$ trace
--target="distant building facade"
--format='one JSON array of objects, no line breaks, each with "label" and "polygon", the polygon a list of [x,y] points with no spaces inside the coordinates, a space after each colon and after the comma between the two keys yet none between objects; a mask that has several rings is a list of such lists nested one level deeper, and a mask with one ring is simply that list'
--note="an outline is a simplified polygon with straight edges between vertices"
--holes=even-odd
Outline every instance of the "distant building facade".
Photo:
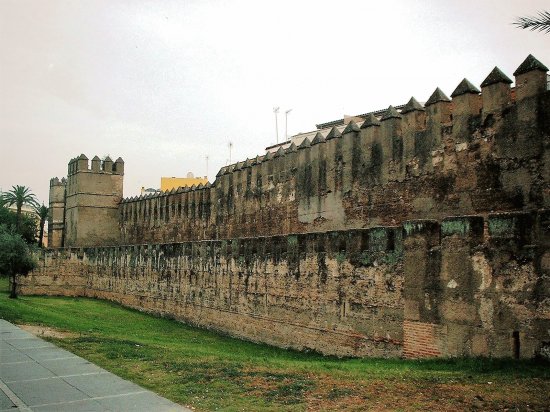
[{"label": "distant building facade", "polygon": [[207,184],[208,180],[207,176],[201,177],[195,177],[192,172],[188,172],[186,177],[161,177],[161,187],[160,189],[162,192],[167,191],[181,187],[190,187],[194,185],[197,186],[200,184]]}]

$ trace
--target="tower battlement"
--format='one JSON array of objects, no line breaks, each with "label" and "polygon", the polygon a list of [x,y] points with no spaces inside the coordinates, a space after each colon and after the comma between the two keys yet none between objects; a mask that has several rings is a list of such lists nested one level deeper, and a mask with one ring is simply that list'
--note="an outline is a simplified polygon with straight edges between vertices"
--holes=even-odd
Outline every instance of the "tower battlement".
[{"label": "tower battlement", "polygon": [[119,156],[114,163],[108,155],[102,161],[97,155],[92,158],[91,163],[86,155],[83,154],[70,160],[68,164],[68,177],[79,172],[83,172],[102,173],[124,175],[124,160]]}]

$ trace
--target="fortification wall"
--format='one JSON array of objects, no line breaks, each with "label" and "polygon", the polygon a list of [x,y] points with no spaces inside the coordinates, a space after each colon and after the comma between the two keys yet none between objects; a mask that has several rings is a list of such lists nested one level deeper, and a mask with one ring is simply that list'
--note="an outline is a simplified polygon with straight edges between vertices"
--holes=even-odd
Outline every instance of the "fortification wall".
[{"label": "fortification wall", "polygon": [[254,341],[342,356],[402,356],[410,357],[475,355],[532,357],[550,343],[550,293],[549,211],[536,214],[495,214],[485,220],[478,216],[456,217],[439,222],[426,220],[408,221],[402,226],[229,240],[57,250],[44,252],[39,270],[19,280],[19,291],[25,294],[76,295],[108,299],[139,309],[164,315]]},{"label": "fortification wall", "polygon": [[[515,72],[516,88],[510,89],[511,81],[496,67],[481,85],[481,92],[464,78],[449,98],[437,88],[422,107],[413,97],[398,113],[391,105],[381,118],[367,116],[362,124],[349,123],[341,134],[336,128],[302,144],[222,168],[214,183],[155,196],[124,199],[121,203],[123,162],[92,159],[91,170],[85,155],[71,161],[66,187],[53,185],[52,210],[65,214],[63,229],[64,245],[85,247],[45,251],[39,268],[18,282],[21,293],[76,295],[104,298],[255,341],[343,356],[468,356],[473,355],[531,357],[540,352],[550,352],[550,186],[550,92],[546,90],[546,67],[530,55]],[[64,209],[57,200],[65,190]]]},{"label": "fortification wall", "polygon": [[174,191],[151,197],[124,199],[120,206],[120,223],[122,244],[131,244],[242,237],[363,228],[381,225],[397,225],[408,219],[441,219],[447,216],[471,214],[485,215],[495,211],[526,211],[550,206],[550,95],[540,69],[516,74],[516,87],[513,94],[507,77],[495,68],[485,81],[480,92],[465,79],[452,94],[452,102],[438,88],[423,106],[413,99],[399,113],[390,107],[380,120],[371,116],[360,126],[351,122],[341,135],[335,127],[327,136],[320,134],[312,141],[222,168],[212,185]]}]

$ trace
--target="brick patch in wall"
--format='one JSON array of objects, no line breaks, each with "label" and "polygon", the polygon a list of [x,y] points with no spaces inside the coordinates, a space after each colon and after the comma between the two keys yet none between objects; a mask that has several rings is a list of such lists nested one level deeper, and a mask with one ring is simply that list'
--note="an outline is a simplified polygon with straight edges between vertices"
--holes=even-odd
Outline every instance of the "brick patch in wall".
[{"label": "brick patch in wall", "polygon": [[436,333],[435,329],[437,325],[429,323],[407,321],[405,320],[403,324],[404,338],[403,354],[405,358],[422,358],[437,357],[442,355],[436,344]]}]

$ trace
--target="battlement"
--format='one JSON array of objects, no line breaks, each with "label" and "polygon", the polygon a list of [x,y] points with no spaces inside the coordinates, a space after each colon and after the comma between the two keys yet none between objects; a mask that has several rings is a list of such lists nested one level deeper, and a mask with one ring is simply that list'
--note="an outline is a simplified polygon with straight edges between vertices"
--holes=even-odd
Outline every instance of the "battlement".
[{"label": "battlement", "polygon": [[66,186],[67,181],[66,180],[64,177],[60,179],[57,177],[55,177],[50,179],[50,188],[54,187],[55,186]]},{"label": "battlement", "polygon": [[[280,146],[276,152],[269,152],[265,155],[223,167],[215,174],[217,178],[268,162],[303,149],[312,149],[315,145],[344,137],[349,134],[362,138],[369,134],[368,129],[386,125],[386,130],[376,139],[384,148],[382,162],[395,161],[406,163],[414,160],[420,153],[424,158],[443,148],[443,133],[447,132],[461,151],[465,142],[471,141],[476,128],[492,125],[497,119],[510,112],[512,106],[519,104],[532,107],[536,102],[529,104],[522,102],[526,99],[534,98],[546,92],[547,84],[546,76],[547,68],[530,54],[514,73],[516,77],[516,88],[511,87],[512,81],[496,66],[481,83],[481,91],[465,77],[457,86],[449,98],[438,86],[422,106],[415,97],[411,97],[407,104],[398,106],[399,110],[391,106],[384,111],[380,111],[362,116],[365,120],[340,124],[327,123],[331,128],[317,131],[316,136],[307,136],[297,145],[293,143],[287,147]],[[412,141],[418,132],[425,132],[425,141],[421,143]],[[433,170],[428,166],[427,171]]]},{"label": "battlement", "polygon": [[124,160],[119,156],[114,163],[108,155],[102,161],[97,155],[92,158],[91,163],[86,155],[82,154],[81,155],[70,160],[68,164],[68,176],[70,176],[80,172],[105,173],[123,175],[124,173]]},{"label": "battlement", "polygon": [[140,201],[148,199],[155,199],[164,198],[172,195],[193,192],[198,192],[205,191],[211,188],[213,186],[209,181],[205,184],[199,183],[198,185],[186,186],[177,188],[173,188],[169,190],[159,192],[143,194],[142,195],[125,198],[121,200],[121,203],[128,203]]},{"label": "battlement", "polygon": [[123,241],[132,242],[228,238],[238,236],[267,235],[358,228],[401,223],[407,220],[441,218],[445,216],[545,208],[550,207],[550,193],[547,176],[547,145],[550,104],[550,92],[546,91],[546,67],[530,55],[515,72],[517,85],[522,84],[522,90],[512,91],[508,77],[497,68],[493,69],[478,89],[467,79],[461,80],[449,97],[437,87],[422,106],[414,96],[405,105],[366,115],[363,121],[352,120],[347,124],[333,126],[273,151],[220,168],[212,184],[123,199],[119,217]]}]

